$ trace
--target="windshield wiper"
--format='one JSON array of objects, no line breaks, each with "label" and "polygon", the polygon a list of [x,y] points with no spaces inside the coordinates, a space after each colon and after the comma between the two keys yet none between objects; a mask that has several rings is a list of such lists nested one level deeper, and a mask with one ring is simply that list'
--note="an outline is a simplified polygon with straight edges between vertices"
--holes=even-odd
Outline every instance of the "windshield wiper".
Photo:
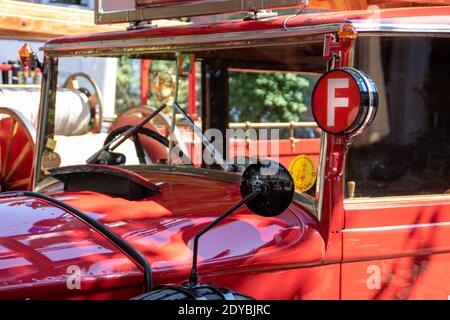
[{"label": "windshield wiper", "polygon": [[[107,151],[114,151],[118,147],[126,140],[138,132],[140,128],[141,128],[153,118],[161,112],[167,105],[163,103],[154,111],[137,125],[129,129],[116,139],[113,140],[104,145],[103,147],[86,160],[86,164],[94,164],[97,160],[101,153]],[[112,145],[115,141],[116,143]]]},{"label": "windshield wiper", "polygon": [[218,165],[226,172],[235,172],[239,171],[239,167],[226,161],[222,154],[220,153],[203,133],[202,131],[189,116],[181,107],[175,100],[173,105],[177,110],[184,118],[192,128],[195,134],[201,139],[203,144],[208,150],[211,154]]}]

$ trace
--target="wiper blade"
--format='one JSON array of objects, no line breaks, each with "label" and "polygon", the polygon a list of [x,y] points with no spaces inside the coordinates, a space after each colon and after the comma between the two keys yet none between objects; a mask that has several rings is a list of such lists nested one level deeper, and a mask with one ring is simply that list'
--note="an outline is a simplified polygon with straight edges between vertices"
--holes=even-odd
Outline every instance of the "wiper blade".
[{"label": "wiper blade", "polygon": [[216,163],[221,166],[222,169],[226,172],[235,172],[239,170],[239,168],[225,160],[223,156],[214,146],[203,133],[202,131],[189,116],[181,107],[175,100],[173,105],[189,124],[193,129],[194,133],[201,139],[204,145],[212,155]]},{"label": "wiper blade", "polygon": [[[140,128],[141,128],[153,118],[161,112],[167,105],[163,103],[154,111],[148,116],[144,119],[136,126],[132,127],[126,131],[118,138],[111,141],[106,144],[100,149],[90,157],[86,161],[87,164],[94,164],[103,151],[113,151],[119,146],[126,140],[130,137],[137,133]],[[114,141],[116,143],[113,145]]]}]

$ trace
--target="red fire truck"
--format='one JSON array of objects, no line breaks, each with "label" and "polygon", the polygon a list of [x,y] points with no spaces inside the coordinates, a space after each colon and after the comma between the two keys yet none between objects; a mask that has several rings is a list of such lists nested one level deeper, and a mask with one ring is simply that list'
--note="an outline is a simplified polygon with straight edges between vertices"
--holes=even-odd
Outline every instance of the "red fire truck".
[{"label": "red fire truck", "polygon": [[[21,56],[26,65],[37,66],[43,71],[35,147],[31,148],[30,139],[19,117],[4,116],[0,121],[2,175],[17,180],[30,178],[12,159],[29,157],[31,174],[28,191],[11,191],[3,178],[0,200],[0,298],[41,299],[230,299],[448,299],[450,288],[447,270],[450,264],[450,122],[448,103],[450,8],[441,1],[426,1],[427,7],[415,6],[422,1],[402,2],[401,8],[389,8],[389,3],[378,9],[341,11],[312,0],[309,7],[298,1],[262,1],[260,7],[249,1],[218,1],[134,1],[130,7],[114,7],[107,1],[97,1],[97,23],[131,22],[128,30],[57,38],[46,42],[43,62],[37,61],[33,54]],[[251,73],[257,87],[259,74],[314,75],[316,83],[310,97],[311,113],[321,134],[312,150],[299,146],[298,157],[289,161],[289,173],[268,151],[265,161],[248,152],[244,164],[230,157],[227,140],[218,143],[204,133],[212,129],[225,136],[230,126],[229,90],[232,73]],[[167,66],[150,81],[163,84],[152,89],[161,102],[109,121],[97,121],[99,132],[91,132],[93,122],[81,112],[65,124],[60,115],[73,110],[63,96],[75,88],[61,88],[57,67],[81,57],[88,59],[117,58],[156,63]],[[200,78],[196,86],[201,97],[201,122],[193,120],[178,99],[182,81],[196,65]],[[247,11],[240,19],[169,27],[157,27],[148,20],[232,12]],[[265,9],[294,6],[294,13],[281,17]],[[199,164],[192,150],[202,145]],[[262,94],[270,95],[272,89],[259,86]],[[173,88],[164,78],[173,75]],[[205,161],[204,153],[209,154],[212,164]],[[191,134],[192,140],[179,138]],[[13,134],[14,144],[7,140]]]}]

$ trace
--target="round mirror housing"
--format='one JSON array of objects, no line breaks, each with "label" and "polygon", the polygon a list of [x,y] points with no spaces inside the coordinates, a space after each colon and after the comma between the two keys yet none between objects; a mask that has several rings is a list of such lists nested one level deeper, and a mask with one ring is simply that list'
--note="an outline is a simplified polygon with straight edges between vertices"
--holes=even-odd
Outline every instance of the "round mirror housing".
[{"label": "round mirror housing", "polygon": [[320,128],[324,131],[331,134],[353,136],[360,134],[366,130],[373,120],[377,111],[378,101],[378,90],[373,80],[366,74],[358,70],[351,68],[340,68],[331,70],[322,75],[314,87],[312,98],[312,109],[314,118]]},{"label": "round mirror housing", "polygon": [[242,176],[240,191],[243,198],[251,193],[259,190],[261,192],[251,200],[246,203],[246,206],[255,213],[262,216],[269,217],[277,216],[286,210],[292,202],[295,190],[294,182],[288,170],[280,164],[271,160],[269,160],[262,163],[252,164],[247,167]]}]

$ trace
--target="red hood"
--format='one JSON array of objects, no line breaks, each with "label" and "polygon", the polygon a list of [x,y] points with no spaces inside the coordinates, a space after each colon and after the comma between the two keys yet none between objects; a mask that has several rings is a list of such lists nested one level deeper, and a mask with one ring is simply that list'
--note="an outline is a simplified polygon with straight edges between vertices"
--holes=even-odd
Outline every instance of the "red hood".
[{"label": "red hood", "polygon": [[[192,239],[199,230],[234,204],[240,200],[239,184],[224,182],[198,176],[163,173],[146,174],[160,188],[161,193],[140,201],[131,201],[88,191],[78,192],[58,192],[51,195],[90,215],[103,223],[143,253],[152,264],[155,283],[179,282],[187,278],[192,256]],[[0,200],[0,211],[3,217],[0,223],[0,238],[9,241],[19,241],[29,250],[24,253],[22,248],[0,244],[0,290],[8,288],[1,283],[20,280],[27,282],[29,277],[21,277],[15,268],[20,265],[20,272],[29,272],[31,267],[40,268],[40,274],[52,273],[64,280],[67,275],[65,268],[69,264],[81,265],[83,276],[104,277],[131,276],[135,283],[142,280],[142,275],[134,264],[112,244],[73,216],[40,200],[15,198]],[[200,274],[211,276],[219,274],[255,271],[286,265],[309,263],[318,259],[317,253],[323,251],[319,247],[323,244],[315,226],[315,218],[295,204],[284,213],[276,218],[265,218],[257,216],[244,207],[240,209],[208,233],[201,239],[199,248]],[[301,242],[310,242],[315,249],[299,252],[297,246]],[[41,262],[31,260],[40,255],[46,256]],[[97,270],[93,266],[105,264]],[[24,254],[31,257],[18,258]],[[15,276],[11,275],[13,269]]]}]

